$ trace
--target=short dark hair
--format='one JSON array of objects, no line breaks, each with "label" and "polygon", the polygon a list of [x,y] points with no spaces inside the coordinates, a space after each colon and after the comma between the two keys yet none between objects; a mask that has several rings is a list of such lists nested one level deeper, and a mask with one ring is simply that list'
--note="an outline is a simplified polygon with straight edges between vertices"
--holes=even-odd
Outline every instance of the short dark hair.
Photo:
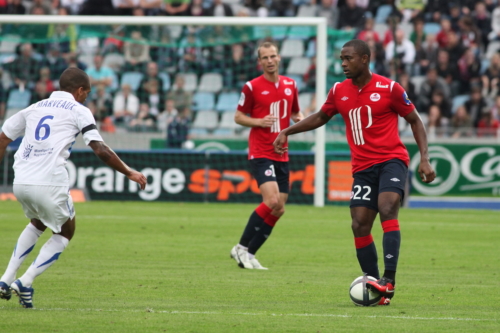
[{"label": "short dark hair", "polygon": [[262,48],[266,48],[275,47],[276,50],[279,55],[279,49],[277,45],[273,42],[269,41],[263,42],[265,43],[260,44],[257,50],[258,57],[260,60],[260,49]]},{"label": "short dark hair", "polygon": [[371,57],[371,53],[370,49],[368,45],[365,41],[357,39],[354,39],[349,41],[343,45],[343,48],[348,47],[353,47],[356,53],[361,56],[366,55],[370,58]]},{"label": "short dark hair", "polygon": [[65,70],[61,75],[59,80],[60,90],[71,93],[75,92],[78,88],[82,87],[86,88],[90,88],[90,81],[88,75],[83,71],[75,67],[70,67]]}]

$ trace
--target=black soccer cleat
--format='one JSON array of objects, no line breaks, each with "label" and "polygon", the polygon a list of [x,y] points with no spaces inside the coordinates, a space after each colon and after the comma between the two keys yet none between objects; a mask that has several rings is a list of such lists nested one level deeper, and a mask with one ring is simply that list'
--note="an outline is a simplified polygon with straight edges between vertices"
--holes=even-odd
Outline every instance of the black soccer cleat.
[{"label": "black soccer cleat", "polygon": [[367,281],[365,286],[373,292],[378,293],[385,297],[390,298],[392,298],[395,292],[394,281],[385,277],[383,277],[379,280],[375,281]]}]

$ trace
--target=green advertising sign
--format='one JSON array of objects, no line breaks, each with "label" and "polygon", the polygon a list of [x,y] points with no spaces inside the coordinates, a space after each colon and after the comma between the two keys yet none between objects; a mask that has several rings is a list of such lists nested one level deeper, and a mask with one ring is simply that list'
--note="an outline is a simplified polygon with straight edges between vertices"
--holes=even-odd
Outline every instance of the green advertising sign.
[{"label": "green advertising sign", "polygon": [[409,166],[412,173],[412,189],[413,193],[432,196],[447,195],[451,195],[496,196],[500,195],[500,145],[454,144],[432,145],[429,148],[429,152],[431,163],[436,170],[437,176],[433,183],[427,184],[420,181],[417,170],[420,159],[420,154],[416,144],[407,144],[407,148],[410,154],[411,161]]}]

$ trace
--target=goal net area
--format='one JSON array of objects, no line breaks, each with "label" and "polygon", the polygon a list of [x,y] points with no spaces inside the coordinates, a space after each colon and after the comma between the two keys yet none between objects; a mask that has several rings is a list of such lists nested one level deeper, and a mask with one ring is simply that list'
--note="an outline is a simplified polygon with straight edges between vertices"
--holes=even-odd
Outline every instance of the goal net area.
[{"label": "goal net area", "polygon": [[[324,101],[328,88],[344,78],[338,57],[341,46],[352,37],[351,32],[328,30],[321,19],[260,19],[174,18],[148,17],[140,20],[136,17],[21,17],[5,16],[0,19],[0,59],[2,70],[0,90],[0,118],[2,122],[25,107],[49,96],[51,92],[58,89],[58,78],[67,67],[78,67],[88,73],[93,89],[85,104],[93,113],[104,139],[129,165],[147,174],[149,183],[147,190],[141,192],[125,178],[101,163],[79,138],[75,144],[68,165],[72,187],[84,190],[88,198],[94,200],[109,200],[258,202],[260,198],[257,184],[249,172],[246,156],[249,129],[235,124],[234,115],[243,85],[262,73],[257,61],[256,48],[264,41],[272,41],[279,46],[281,58],[280,73],[295,80],[299,89],[299,103],[303,113],[315,113]],[[318,133],[307,133],[290,138],[291,202],[307,204],[340,203],[349,199],[351,179],[349,157],[344,142],[345,129],[339,116]],[[14,146],[0,167],[1,182],[4,187],[12,184]]]}]

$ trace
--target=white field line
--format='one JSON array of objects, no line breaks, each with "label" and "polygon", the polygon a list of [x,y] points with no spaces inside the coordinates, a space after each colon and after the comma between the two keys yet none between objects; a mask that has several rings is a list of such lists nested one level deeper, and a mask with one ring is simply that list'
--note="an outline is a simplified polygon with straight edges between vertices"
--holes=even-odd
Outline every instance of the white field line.
[{"label": "white field line", "polygon": [[[130,310],[108,309],[95,309],[85,308],[81,309],[59,308],[36,308],[31,310],[31,311],[78,312],[110,312],[133,313],[142,313],[173,314],[188,314],[209,315],[254,316],[293,317],[321,317],[344,318],[364,318],[375,319],[379,318],[384,319],[388,318],[392,319],[413,320],[418,320],[435,321],[439,320],[456,321],[499,321],[499,319],[493,318],[482,319],[472,318],[439,317],[423,317],[401,316],[368,315],[364,316],[341,314],[324,314],[304,313],[300,314],[288,313],[273,313],[229,312],[203,311],[178,311],[174,310],[170,311],[162,310],[156,310],[149,308],[142,310]],[[1,309],[7,309],[4,305]]]}]

